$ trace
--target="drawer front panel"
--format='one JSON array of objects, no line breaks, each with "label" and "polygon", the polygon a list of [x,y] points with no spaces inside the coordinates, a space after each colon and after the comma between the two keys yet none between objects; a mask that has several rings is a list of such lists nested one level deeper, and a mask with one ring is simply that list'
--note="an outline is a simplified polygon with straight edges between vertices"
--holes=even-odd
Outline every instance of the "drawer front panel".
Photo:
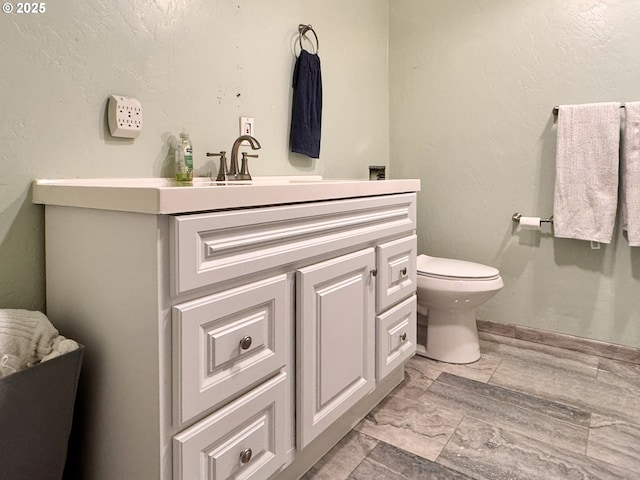
[{"label": "drawer front panel", "polygon": [[281,373],[275,377],[174,437],[174,480],[211,480],[244,479],[258,480],[267,479],[286,462],[286,446],[284,441],[286,432],[286,373]]},{"label": "drawer front panel", "polygon": [[172,293],[181,293],[200,287],[255,273],[345,248],[349,248],[385,237],[414,232],[416,227],[415,194],[402,194],[393,196],[373,197],[333,201],[177,216],[171,217],[172,245]]},{"label": "drawer front panel", "polygon": [[415,295],[392,308],[383,314],[376,317],[376,350],[377,354],[376,363],[376,379],[379,381],[413,355],[416,351],[417,333],[417,316],[416,311],[417,299]]},{"label": "drawer front panel", "polygon": [[180,424],[234,396],[256,382],[275,372],[285,364],[289,333],[289,318],[293,307],[291,297],[291,281],[286,274],[230,290],[173,307],[174,336],[174,398],[176,422]]},{"label": "drawer front panel", "polygon": [[209,342],[207,353],[209,360],[209,374],[213,374],[218,369],[223,368],[227,362],[233,362],[258,350],[269,347],[269,328],[272,323],[273,312],[270,304],[263,304],[231,316],[228,321],[219,326],[210,325],[211,329],[206,329]]},{"label": "drawer front panel", "polygon": [[417,287],[416,259],[417,245],[417,235],[412,235],[377,246],[377,278],[376,309],[378,313],[397,303],[415,292]]}]

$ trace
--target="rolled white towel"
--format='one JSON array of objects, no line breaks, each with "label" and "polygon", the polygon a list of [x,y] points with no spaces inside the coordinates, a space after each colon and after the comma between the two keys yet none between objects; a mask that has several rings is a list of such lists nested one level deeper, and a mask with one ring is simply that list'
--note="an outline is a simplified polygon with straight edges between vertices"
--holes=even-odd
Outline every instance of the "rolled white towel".
[{"label": "rolled white towel", "polygon": [[17,371],[19,366],[18,358],[12,355],[5,354],[0,357],[0,378],[1,378]]},{"label": "rolled white towel", "polygon": [[66,338],[68,339],[65,339],[59,344],[58,349],[62,354],[68,353],[75,350],[79,348],[79,346],[77,342],[71,339]]},{"label": "rolled white towel", "polygon": [[20,370],[37,363],[52,351],[53,340],[59,333],[42,312],[17,309],[0,309],[0,358],[7,356],[11,361],[11,367]]},{"label": "rolled white towel", "polygon": [[64,354],[75,350],[79,348],[78,343],[61,335],[60,335],[54,339],[53,343],[53,347],[51,353],[42,358],[42,362],[50,360]]}]

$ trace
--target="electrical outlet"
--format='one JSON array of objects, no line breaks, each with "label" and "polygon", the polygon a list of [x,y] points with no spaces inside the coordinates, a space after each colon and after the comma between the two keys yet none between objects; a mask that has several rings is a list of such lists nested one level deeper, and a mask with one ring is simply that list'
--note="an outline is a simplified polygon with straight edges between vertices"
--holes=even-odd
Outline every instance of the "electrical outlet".
[{"label": "electrical outlet", "polygon": [[134,98],[118,95],[111,95],[108,104],[108,119],[109,127],[112,137],[136,138],[140,133],[143,126],[143,115],[140,101]]},{"label": "electrical outlet", "polygon": [[250,117],[240,117],[240,135],[246,135],[255,136],[254,127],[254,118]]}]

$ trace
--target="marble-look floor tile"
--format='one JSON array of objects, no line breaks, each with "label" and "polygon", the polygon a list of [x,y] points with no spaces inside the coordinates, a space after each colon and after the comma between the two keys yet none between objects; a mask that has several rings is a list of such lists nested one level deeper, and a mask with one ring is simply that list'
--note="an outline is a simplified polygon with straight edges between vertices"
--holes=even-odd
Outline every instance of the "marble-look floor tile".
[{"label": "marble-look floor tile", "polygon": [[[381,441],[350,476],[347,480],[415,480],[419,479],[438,480],[470,480],[467,476],[441,465],[409,453],[382,442]],[[338,480],[337,476],[332,480]]]},{"label": "marble-look floor tile", "polygon": [[373,410],[356,426],[356,430],[360,432],[430,460],[435,460],[462,418],[461,414],[405,398],[398,395],[392,394],[384,400]]},{"label": "marble-look floor tile", "polygon": [[327,480],[346,479],[378,443],[378,441],[370,437],[361,434],[352,430],[301,478],[304,480]]},{"label": "marble-look floor tile", "polygon": [[612,362],[606,363],[602,358],[504,337],[497,338],[484,333],[480,347],[490,351],[492,355],[501,356],[502,361],[496,370],[489,383],[574,407],[583,410],[607,415],[611,415],[634,424],[640,424],[640,396],[630,393],[627,386],[616,385],[610,374],[595,367],[599,364],[615,365]]},{"label": "marble-look floor tile", "polygon": [[613,419],[597,414],[592,414],[591,426],[587,451],[588,456],[614,464],[636,472],[640,478],[640,426],[622,421]]},{"label": "marble-look floor tile", "polygon": [[509,359],[504,359],[490,381],[491,384],[561,403],[583,410],[611,416],[636,424],[640,424],[640,397],[635,394],[631,394],[623,387],[613,385],[601,380],[567,370],[560,364],[557,369],[547,363],[540,364],[533,360],[526,362]]},{"label": "marble-look floor tile", "polygon": [[482,382],[486,382],[489,380],[501,361],[500,358],[489,353],[482,352],[481,358],[475,362],[467,364],[453,364],[434,360],[416,355],[412,360],[417,364],[421,363],[436,371],[445,372],[459,376]]},{"label": "marble-look floor tile", "polygon": [[[457,471],[473,479],[508,480],[611,480],[640,479],[640,366],[582,353],[480,332],[482,356],[497,359],[495,371],[486,384],[487,377],[460,367],[415,357],[406,365],[407,379],[356,427],[365,439],[370,434],[379,445],[366,456],[367,447],[351,454],[347,448],[339,455],[335,449],[314,469],[315,476],[328,471],[323,478],[334,480],[351,480],[459,479]],[[409,462],[422,463],[414,455],[441,463],[451,468],[441,477],[402,469]],[[402,465],[393,467],[391,459],[377,455],[387,449],[383,441],[412,453],[408,460],[400,455]],[[576,453],[570,445],[573,427],[589,431],[588,441],[582,453]],[[341,455],[352,457],[347,466],[327,468],[329,464],[342,462]],[[555,438],[549,438],[553,424],[560,425]],[[415,400],[424,397],[425,403]]]},{"label": "marble-look floor tile", "polygon": [[[514,392],[498,387],[446,374],[442,374],[438,380],[434,382],[420,399],[421,402],[430,403],[497,426],[582,454],[586,451],[588,435],[588,414],[550,401]],[[574,418],[583,425],[572,423]]]},{"label": "marble-look floor tile", "polygon": [[540,414],[581,427],[588,428],[590,420],[590,413],[586,411],[563,404],[493,385],[476,382],[449,374],[443,374],[438,378],[438,382],[465,390],[470,394],[483,396],[485,401],[492,402],[496,401],[514,406]]},{"label": "marble-look floor tile", "polygon": [[612,385],[622,389],[632,395],[640,396],[640,365],[631,364],[603,358],[600,359],[597,380],[602,383]]},{"label": "marble-look floor tile", "polygon": [[637,473],[582,455],[574,453],[516,433],[469,418],[465,418],[458,427],[436,462],[463,473],[476,480],[624,480],[637,479]]},{"label": "marble-look floor tile", "polygon": [[405,365],[405,379],[396,388],[393,393],[412,400],[417,400],[435,380],[442,372],[434,368],[431,364],[420,357],[412,357]]}]

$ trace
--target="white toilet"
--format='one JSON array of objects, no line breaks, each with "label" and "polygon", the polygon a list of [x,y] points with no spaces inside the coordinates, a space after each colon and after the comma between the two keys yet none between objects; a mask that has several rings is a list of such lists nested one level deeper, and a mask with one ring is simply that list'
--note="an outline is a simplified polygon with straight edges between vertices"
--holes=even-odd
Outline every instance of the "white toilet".
[{"label": "white toilet", "polygon": [[418,255],[417,260],[418,341],[417,354],[444,362],[461,364],[474,362],[481,357],[479,346],[475,314],[475,308],[488,300],[503,287],[503,282],[496,268],[476,263],[452,259]]}]

